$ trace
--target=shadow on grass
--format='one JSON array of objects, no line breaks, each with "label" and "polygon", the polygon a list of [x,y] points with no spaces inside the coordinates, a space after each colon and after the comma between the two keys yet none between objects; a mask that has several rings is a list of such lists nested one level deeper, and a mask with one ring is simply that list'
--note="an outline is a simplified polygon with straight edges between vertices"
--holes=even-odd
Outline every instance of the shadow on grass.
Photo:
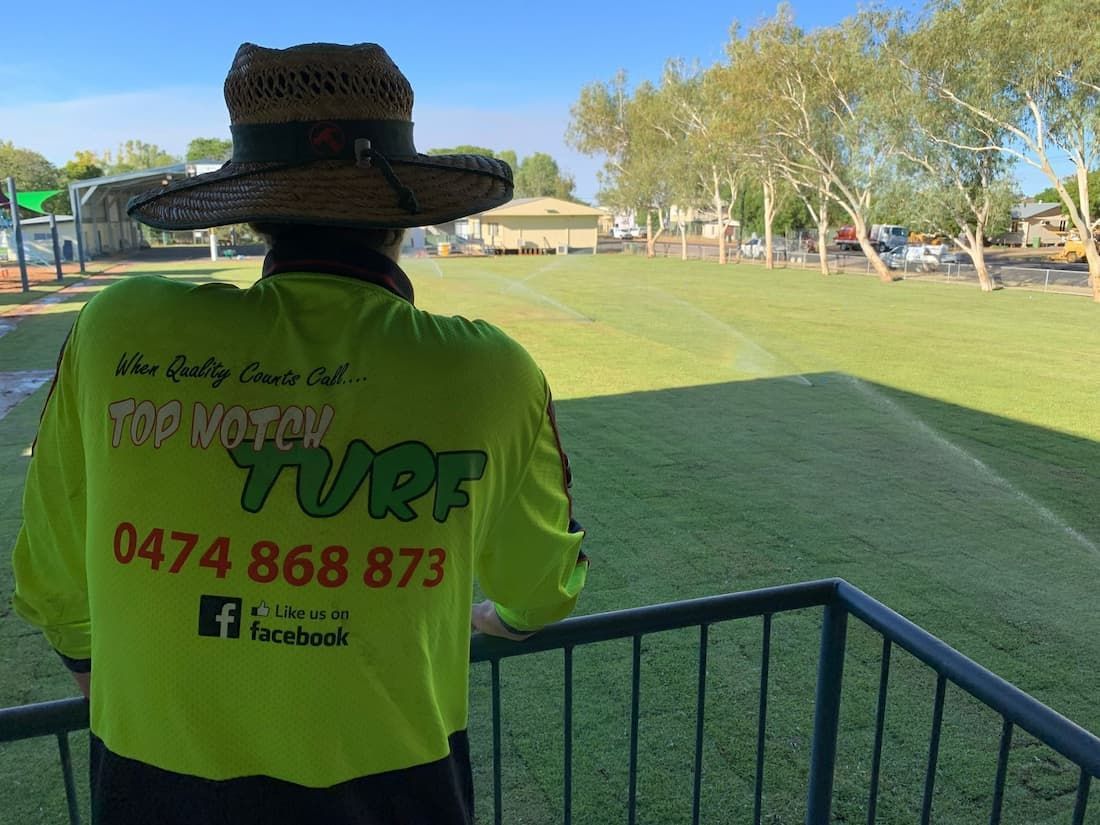
[{"label": "shadow on grass", "polygon": [[0,291],[0,307],[14,304],[22,304],[38,300],[59,290],[83,280],[83,277],[66,276],[62,281],[52,281],[48,283],[35,283],[29,292],[23,292],[18,289]]},{"label": "shadow on grass", "polygon": [[[845,578],[1092,731],[1100,728],[1095,700],[1100,684],[1095,584],[1100,568],[1095,502],[1100,498],[1100,444],[833,373],[807,375],[808,384],[781,378],[560,401],[557,413],[574,471],[574,497],[594,566],[580,608],[587,613],[832,576]],[[645,821],[687,821],[692,801],[697,630],[647,637],[643,669],[638,805]],[[714,628],[709,661],[703,819],[722,813],[722,821],[751,821],[760,653],[759,619]],[[503,664],[506,822],[521,810],[528,822],[561,821],[562,669],[560,653]],[[625,812],[630,694],[629,641],[577,649],[574,797],[578,821],[610,821]],[[765,780],[765,821],[801,822],[804,810],[820,613],[775,617]],[[928,669],[898,654],[892,678],[878,822],[908,822],[921,803],[935,677]],[[952,688],[948,700],[935,805],[940,821],[965,822],[988,817],[1000,730],[997,716]],[[865,820],[881,639],[853,624],[850,635],[836,791],[836,821]],[[1011,764],[1006,804],[1014,822],[1068,821],[1078,773],[1024,735]],[[479,775],[479,815],[491,821],[487,667],[473,677],[472,725]]]},{"label": "shadow on grass", "polygon": [[[1100,560],[1095,502],[1100,498],[1100,444],[830,372],[801,381],[780,378],[559,401],[558,420],[574,466],[577,517],[586,525],[593,568],[580,608],[587,613],[830,576],[843,576],[983,664],[1094,731],[1100,726],[1094,699],[1100,687],[1094,640],[1100,633],[1094,594]],[[688,630],[644,638],[639,741],[639,822],[690,821],[698,631]],[[710,635],[702,802],[704,821],[751,821],[761,643],[758,619],[715,626]],[[505,822],[562,821],[562,656],[547,653],[503,664]],[[580,648],[575,652],[574,803],[577,822],[624,821],[630,706],[630,642]],[[776,616],[773,632],[765,763],[765,822],[798,822],[803,818],[812,721],[819,612]],[[893,664],[878,822],[909,823],[920,804],[935,678],[928,670],[899,654]],[[938,822],[974,822],[988,816],[1001,722],[953,688],[948,693],[935,807]],[[865,819],[880,641],[853,622],[849,638],[835,796],[837,822]],[[1018,734],[1009,772],[1006,812],[1016,822],[1068,821],[1077,772]],[[52,743],[19,750],[24,763],[0,775],[0,795],[29,821],[64,806]],[[471,722],[480,821],[492,821],[488,673],[482,666],[472,673]],[[13,511],[25,462],[14,455],[33,435],[34,417],[22,408],[1,424],[6,500]],[[13,678],[39,698],[43,678],[67,679],[36,637],[11,644],[9,660],[26,669]],[[17,520],[0,521],[0,539],[13,540]],[[14,639],[14,618],[3,615],[0,636]],[[10,573],[0,568],[0,586],[10,590]],[[28,320],[27,332],[57,320]]]}]

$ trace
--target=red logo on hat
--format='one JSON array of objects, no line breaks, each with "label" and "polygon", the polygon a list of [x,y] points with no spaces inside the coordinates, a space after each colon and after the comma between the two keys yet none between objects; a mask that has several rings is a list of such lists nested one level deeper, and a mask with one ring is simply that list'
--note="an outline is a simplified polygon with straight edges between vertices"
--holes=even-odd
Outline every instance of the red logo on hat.
[{"label": "red logo on hat", "polygon": [[314,152],[320,156],[330,157],[338,155],[344,148],[346,144],[346,138],[344,132],[338,125],[328,122],[319,122],[312,127],[309,134],[309,140]]}]

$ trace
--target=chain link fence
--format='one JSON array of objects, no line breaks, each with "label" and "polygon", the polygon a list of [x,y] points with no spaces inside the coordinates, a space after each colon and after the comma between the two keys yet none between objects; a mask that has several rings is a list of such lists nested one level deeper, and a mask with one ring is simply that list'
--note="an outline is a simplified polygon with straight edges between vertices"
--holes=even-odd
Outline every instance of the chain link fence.
[{"label": "chain link fence", "polygon": [[[1039,261],[1034,265],[1000,265],[993,261],[987,261],[987,266],[997,287],[1091,295],[1087,270],[1044,266]],[[933,263],[905,260],[899,262],[894,272],[902,280],[924,280],[978,286],[976,269],[969,263]],[[816,233],[802,232],[776,237],[774,267],[816,270],[820,269],[820,256],[816,250]],[[830,251],[826,253],[830,272],[875,275],[867,258],[858,252]],[[727,250],[728,261],[763,265],[763,240],[758,244],[728,245]],[[689,240],[685,247],[687,260],[718,261],[717,244]],[[680,239],[661,239],[655,242],[654,249],[657,257],[682,258],[685,249]],[[646,245],[644,241],[623,244],[624,254],[646,255]]]}]

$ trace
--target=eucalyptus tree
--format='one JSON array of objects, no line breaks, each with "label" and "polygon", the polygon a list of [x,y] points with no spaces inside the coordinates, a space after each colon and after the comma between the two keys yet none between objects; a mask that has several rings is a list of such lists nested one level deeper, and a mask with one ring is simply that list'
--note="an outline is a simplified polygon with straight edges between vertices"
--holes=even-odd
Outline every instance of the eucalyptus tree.
[{"label": "eucalyptus tree", "polygon": [[[601,184],[600,202],[623,210],[644,210],[646,214],[647,254],[653,258],[655,242],[667,227],[667,217],[673,198],[674,188],[670,164],[666,163],[667,139],[653,124],[662,120],[659,91],[649,83],[640,84],[631,94],[624,71],[619,72],[611,82],[594,82],[584,87],[571,109],[571,119],[566,135],[567,142],[583,154],[604,156],[605,162],[598,176]],[[653,215],[657,216],[658,227],[654,230]]]},{"label": "eucalyptus tree", "polygon": [[[913,28],[908,65],[926,89],[976,130],[941,136],[943,144],[978,155],[997,154],[1040,170],[1054,188],[1069,219],[1083,240],[1091,240],[1096,211],[1088,190],[1088,174],[1100,158],[1097,129],[1100,124],[1100,52],[1095,37],[1096,3],[1068,0],[933,0],[929,13]],[[1094,243],[1084,243],[1094,301],[1100,302],[1100,253]],[[1069,186],[1057,166],[1062,159],[1073,169]]]},{"label": "eucalyptus tree", "polygon": [[903,189],[901,198],[910,226],[952,237],[971,258],[982,291],[994,291],[995,285],[985,260],[984,245],[993,225],[1004,221],[1015,198],[1011,164],[1006,155],[991,151],[975,151],[962,147],[973,144],[988,144],[1005,138],[1004,132],[965,111],[958,111],[922,85],[919,76],[913,76],[913,87],[899,94],[898,117],[895,128],[908,137],[897,149]]},{"label": "eucalyptus tree", "polygon": [[738,116],[720,65],[704,70],[674,59],[666,65],[661,84],[661,100],[667,108],[668,117],[663,126],[671,136],[677,136],[678,152],[682,153],[675,163],[678,195],[697,201],[706,200],[716,216],[719,264],[727,262],[726,229],[730,224],[738,190],[737,181],[739,170],[738,153],[731,141],[728,126],[729,118]]},{"label": "eucalyptus tree", "polygon": [[831,202],[830,194],[831,182],[825,177],[820,178],[815,186],[807,186],[800,178],[788,174],[786,170],[781,170],[785,179],[814,222],[817,230],[817,246],[820,272],[826,276],[830,274],[829,261],[827,252],[828,238],[831,214],[830,210]]},{"label": "eucalyptus tree", "polygon": [[649,130],[653,142],[648,144],[650,161],[660,166],[660,174],[652,176],[662,181],[662,191],[669,204],[677,207],[677,227],[680,236],[681,260],[687,260],[687,216],[703,206],[705,199],[697,180],[690,131],[684,128],[679,109],[685,104],[685,90],[676,63],[672,62],[666,67],[660,86],[655,88],[646,83],[641,86],[635,100],[640,121]]},{"label": "eucalyptus tree", "polygon": [[882,49],[892,18],[878,12],[863,12],[833,27],[805,33],[795,25],[789,6],[782,5],[775,16],[738,37],[736,30],[728,47],[731,71],[744,78],[751,78],[757,96],[755,110],[764,153],[787,180],[807,198],[824,199],[848,215],[862,249],[881,280],[889,282],[894,278],[869,240],[869,216],[873,193],[885,178],[900,137],[889,129],[883,112],[891,107],[900,81],[900,68],[886,59]]},{"label": "eucalyptus tree", "polygon": [[775,150],[776,137],[768,128],[769,108],[771,104],[769,81],[752,71],[752,66],[732,62],[712,68],[715,84],[723,89],[723,96],[728,103],[723,108],[722,132],[728,151],[734,158],[739,171],[739,180],[750,187],[757,188],[761,198],[760,216],[764,233],[764,261],[767,268],[774,267],[774,221],[782,199],[781,190],[788,182]]}]

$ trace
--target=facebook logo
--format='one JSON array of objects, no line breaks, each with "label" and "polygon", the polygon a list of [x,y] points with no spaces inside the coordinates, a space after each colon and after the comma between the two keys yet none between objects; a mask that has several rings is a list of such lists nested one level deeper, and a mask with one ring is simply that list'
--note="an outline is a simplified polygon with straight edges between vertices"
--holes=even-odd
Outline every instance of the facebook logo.
[{"label": "facebook logo", "polygon": [[199,635],[223,638],[239,638],[241,626],[241,616],[242,600],[238,598],[212,595],[201,595],[200,600],[198,630]]}]

